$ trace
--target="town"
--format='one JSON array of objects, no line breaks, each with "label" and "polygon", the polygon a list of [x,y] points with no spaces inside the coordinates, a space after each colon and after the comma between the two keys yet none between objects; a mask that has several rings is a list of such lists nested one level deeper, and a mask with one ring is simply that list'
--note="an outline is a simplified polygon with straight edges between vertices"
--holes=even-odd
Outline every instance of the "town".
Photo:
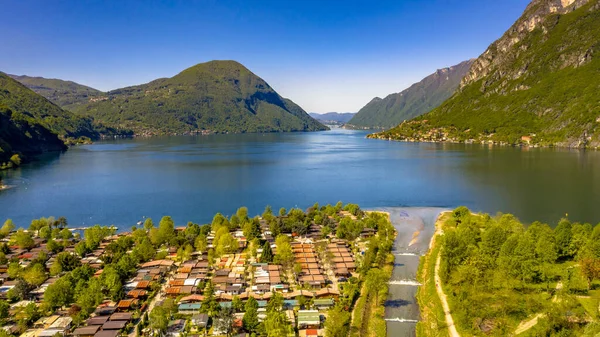
[{"label": "town", "polygon": [[129,232],[119,231],[114,227],[68,228],[66,218],[44,218],[33,220],[28,229],[19,229],[8,219],[0,230],[0,308],[1,336],[46,337],[71,336],[81,337],[154,336],[345,336],[352,330],[367,329],[361,325],[370,320],[373,313],[380,313],[375,319],[383,320],[383,304],[391,271],[389,257],[395,233],[386,213],[362,211],[358,205],[340,203],[320,207],[317,203],[305,211],[298,209],[280,209],[276,215],[268,206],[260,217],[249,218],[247,208],[243,207],[229,218],[217,213],[210,225],[189,224],[178,228],[170,217],[164,216],[156,227],[149,217]]}]

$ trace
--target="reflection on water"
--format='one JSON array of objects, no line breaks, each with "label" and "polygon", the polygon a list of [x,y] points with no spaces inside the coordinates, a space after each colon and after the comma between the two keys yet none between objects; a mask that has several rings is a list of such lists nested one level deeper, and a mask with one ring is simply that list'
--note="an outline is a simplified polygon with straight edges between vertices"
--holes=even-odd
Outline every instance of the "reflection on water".
[{"label": "reflection on water", "polygon": [[389,285],[389,293],[385,304],[385,308],[388,336],[416,336],[416,324],[420,318],[419,309],[415,298],[419,283],[415,280],[420,256],[427,252],[431,238],[435,230],[435,221],[441,212],[447,210],[443,208],[381,208],[380,210],[390,212],[390,218],[398,233],[393,249],[395,260],[394,267]]},{"label": "reflection on water", "polygon": [[[156,219],[166,215],[171,215],[178,226],[189,222],[209,223],[215,213],[233,214],[239,206],[248,206],[250,214],[261,214],[267,204],[275,209],[297,207],[306,208],[315,203],[325,204],[340,201],[356,203],[365,208],[407,206],[420,207],[435,206],[453,208],[463,204],[477,211],[513,213],[526,222],[538,220],[554,224],[567,213],[573,221],[597,223],[600,217],[600,152],[541,149],[525,149],[458,144],[404,143],[365,139],[366,132],[335,129],[331,131],[310,133],[260,134],[166,137],[110,140],[72,148],[63,154],[55,153],[16,170],[1,172],[7,183],[16,187],[0,192],[0,221],[11,217],[17,225],[28,227],[31,220],[44,216],[65,216],[72,225],[114,224],[127,230],[144,216]],[[410,232],[408,240],[422,240],[428,233],[419,234],[415,239]],[[416,248],[411,245],[407,251],[398,253],[415,253]]]}]

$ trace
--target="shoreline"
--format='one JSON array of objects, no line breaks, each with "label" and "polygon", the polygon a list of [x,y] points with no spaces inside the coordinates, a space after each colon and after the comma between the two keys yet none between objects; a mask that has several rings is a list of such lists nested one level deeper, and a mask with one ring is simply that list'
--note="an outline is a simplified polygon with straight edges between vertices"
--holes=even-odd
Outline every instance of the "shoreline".
[{"label": "shoreline", "polygon": [[365,137],[371,139],[387,141],[391,142],[414,143],[444,144],[453,144],[472,145],[489,146],[508,147],[526,149],[552,149],[575,150],[585,151],[586,150],[600,150],[600,146],[590,147],[586,146],[580,147],[559,145],[559,144],[542,145],[536,144],[513,144],[497,142],[474,141],[470,142],[462,141],[447,141],[425,140],[394,139],[390,137],[387,138],[374,136],[377,134],[370,134]]}]

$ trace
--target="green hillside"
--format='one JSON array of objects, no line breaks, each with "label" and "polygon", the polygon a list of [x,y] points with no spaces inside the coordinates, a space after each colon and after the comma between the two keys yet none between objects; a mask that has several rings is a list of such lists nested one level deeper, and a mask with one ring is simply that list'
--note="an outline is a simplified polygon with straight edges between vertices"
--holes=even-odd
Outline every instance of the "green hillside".
[{"label": "green hillside", "polygon": [[283,98],[263,80],[235,61],[213,61],[188,68],[172,78],[158,79],[147,84],[119,89],[108,92],[105,99],[78,107],[75,111],[85,116],[92,116],[96,120],[107,125],[133,129],[137,134],[184,134],[198,132],[229,132],[233,133],[256,132],[310,131],[323,130],[327,128],[313,119],[302,109],[291,101]]},{"label": "green hillside", "polygon": [[521,18],[475,62],[458,91],[454,96],[432,112],[373,137],[398,140],[491,142],[509,144],[553,145],[571,147],[598,147],[600,143],[600,95],[600,0],[536,0],[529,5]]},{"label": "green hillside", "polygon": [[53,132],[65,138],[72,138],[87,137],[93,139],[97,138],[98,134],[92,126],[92,119],[77,116],[70,112],[64,110],[5,74],[0,72],[0,103],[14,113],[23,115],[34,120],[41,125],[47,128]]},{"label": "green hillside", "polygon": [[64,141],[74,141],[80,137],[97,138],[99,134],[91,127],[91,120],[77,116],[60,108],[41,96],[32,91],[0,71],[0,167],[5,167],[10,158],[15,154],[28,155],[49,151],[62,150],[66,148]]},{"label": "green hillside", "polygon": [[49,79],[41,77],[20,76],[14,75],[8,75],[35,92],[43,96],[52,102],[66,110],[74,110],[78,105],[87,104],[92,99],[99,97],[103,95],[101,91],[70,81],[66,81],[58,79]]},{"label": "green hillside", "polygon": [[348,123],[355,126],[363,128],[391,128],[406,120],[408,120],[426,113],[439,106],[455,92],[459,85],[462,79],[468,72],[473,60],[469,60],[454,66],[438,70],[402,92],[389,95],[383,99],[376,97],[358,112]]}]

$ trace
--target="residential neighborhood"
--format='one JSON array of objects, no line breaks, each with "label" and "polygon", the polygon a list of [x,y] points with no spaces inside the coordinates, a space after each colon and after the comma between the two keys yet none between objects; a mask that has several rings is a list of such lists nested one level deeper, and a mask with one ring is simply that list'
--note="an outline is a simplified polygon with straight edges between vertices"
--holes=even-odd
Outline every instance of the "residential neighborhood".
[{"label": "residential neighborhood", "polygon": [[65,218],[45,218],[34,220],[28,229],[15,230],[15,225],[8,219],[0,232],[2,242],[0,249],[0,316],[3,336],[43,337],[74,336],[80,337],[161,336],[327,336],[334,322],[327,323],[330,312],[337,310],[347,315],[341,324],[348,328],[352,308],[359,295],[363,277],[359,271],[369,269],[373,264],[376,248],[369,252],[381,229],[389,231],[391,227],[385,213],[363,212],[356,204],[321,206],[317,204],[307,210],[282,210],[275,216],[269,207],[260,217],[248,218],[247,208],[241,208],[229,218],[217,213],[210,225],[190,224],[178,228],[169,217],[163,217],[156,228],[150,218],[126,232],[113,227],[70,228]]}]

